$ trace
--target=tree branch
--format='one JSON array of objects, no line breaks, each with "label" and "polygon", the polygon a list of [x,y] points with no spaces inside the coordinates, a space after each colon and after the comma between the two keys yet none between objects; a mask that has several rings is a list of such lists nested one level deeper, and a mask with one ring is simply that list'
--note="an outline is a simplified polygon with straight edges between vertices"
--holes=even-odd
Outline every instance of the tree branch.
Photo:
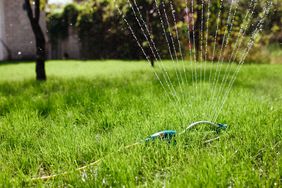
[{"label": "tree branch", "polygon": [[39,22],[40,18],[40,0],[35,0],[35,18],[34,18],[36,22]]},{"label": "tree branch", "polygon": [[28,16],[31,21],[35,20],[34,19],[33,16],[33,12],[31,7],[30,0],[25,0],[25,6],[27,13]]}]

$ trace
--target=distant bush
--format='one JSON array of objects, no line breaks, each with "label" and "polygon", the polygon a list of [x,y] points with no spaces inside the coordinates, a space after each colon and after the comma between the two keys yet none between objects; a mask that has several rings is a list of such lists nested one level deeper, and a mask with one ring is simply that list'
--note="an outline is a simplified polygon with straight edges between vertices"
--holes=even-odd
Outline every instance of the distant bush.
[{"label": "distant bush", "polygon": [[[117,10],[113,1],[105,0],[96,1],[90,0],[80,4],[69,4],[59,13],[55,10],[48,15],[48,29],[51,42],[55,43],[56,41],[65,39],[68,35],[68,29],[71,25],[75,29],[79,36],[81,44],[81,52],[82,58],[89,59],[144,59],[144,56],[127,25]],[[217,24],[217,18],[220,7],[220,1],[211,1],[209,25],[208,46],[207,50],[205,48],[205,41],[206,31],[204,26],[203,33],[201,37],[201,23],[202,5],[194,3],[194,15],[190,15],[190,19],[194,19],[195,29],[193,34],[190,26],[190,36],[188,34],[187,24],[185,20],[186,12],[186,5],[185,1],[172,1],[176,10],[175,15],[177,21],[176,25],[179,33],[179,39],[183,53],[186,59],[189,59],[190,47],[197,60],[203,59],[200,53],[201,44],[204,50],[208,52],[206,56],[207,60],[217,60],[222,58],[226,61],[232,51],[232,48],[243,24],[244,17],[250,5],[250,1],[241,1],[236,15],[233,20],[232,28],[227,23],[229,12],[230,3],[224,1],[224,6],[218,27],[218,32],[216,32]],[[162,24],[153,0],[136,0],[137,4],[147,28],[143,28],[146,33],[148,29],[162,59],[170,59],[170,49],[173,56],[173,42],[176,43],[177,55],[180,59],[180,53],[178,48],[176,32],[169,1],[164,1],[164,6],[166,9],[169,19],[170,27],[163,31]],[[275,42],[282,40],[281,20],[282,12],[282,1],[274,1],[275,11],[272,11],[270,16],[265,22],[265,37],[260,37],[261,43],[256,43],[263,47]],[[142,30],[136,20],[134,13],[129,5],[127,0],[121,0],[118,4],[128,22],[134,31],[146,54],[152,58],[154,54],[152,52],[153,43],[145,38]],[[250,55],[246,61],[251,62],[266,63],[269,59],[269,54],[263,49],[258,51],[252,50]],[[266,1],[262,0],[258,4],[254,10],[252,23],[256,23],[260,18],[260,14]],[[225,47],[222,56],[218,51],[220,48],[229,29],[232,29],[228,40],[229,44]],[[246,31],[246,39],[252,34],[252,30],[255,24],[251,24],[251,28]],[[213,47],[217,33],[216,41],[217,53],[213,54]],[[164,16],[163,8],[160,13]],[[144,24],[143,23],[139,17],[140,24]],[[239,61],[237,57],[234,61]],[[167,34],[168,39],[164,38]],[[188,43],[189,36],[191,41]],[[170,39],[170,32],[172,37]]]},{"label": "distant bush", "polygon": [[266,47],[263,47],[259,48],[254,48],[254,49],[250,51],[249,55],[246,57],[245,62],[246,63],[251,63],[266,64],[270,64],[271,62],[271,54]]},{"label": "distant bush", "polygon": [[66,38],[68,35],[68,24],[66,20],[63,17],[61,13],[54,13],[47,16],[47,24],[48,34],[50,39],[52,43],[56,43],[58,40]]},{"label": "distant bush", "polygon": [[57,11],[49,13],[47,16],[47,26],[49,37],[51,40],[51,42],[56,43],[60,40],[67,38],[69,33],[68,32],[69,27],[76,24],[78,15],[79,15],[79,11],[78,6],[75,5],[77,4],[67,4],[69,5],[65,6],[62,12],[57,12]]}]

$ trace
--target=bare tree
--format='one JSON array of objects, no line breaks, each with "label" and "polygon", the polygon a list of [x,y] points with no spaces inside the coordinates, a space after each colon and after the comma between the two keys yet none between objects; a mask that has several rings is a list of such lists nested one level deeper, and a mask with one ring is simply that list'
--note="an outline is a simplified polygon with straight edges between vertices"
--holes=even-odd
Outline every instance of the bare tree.
[{"label": "bare tree", "polygon": [[34,0],[34,10],[31,5],[30,0],[24,0],[25,2],[25,6],[28,18],[29,18],[33,32],[35,36],[36,46],[36,79],[39,80],[46,80],[45,66],[46,54],[45,44],[46,44],[45,38],[44,34],[40,25],[40,0]]}]

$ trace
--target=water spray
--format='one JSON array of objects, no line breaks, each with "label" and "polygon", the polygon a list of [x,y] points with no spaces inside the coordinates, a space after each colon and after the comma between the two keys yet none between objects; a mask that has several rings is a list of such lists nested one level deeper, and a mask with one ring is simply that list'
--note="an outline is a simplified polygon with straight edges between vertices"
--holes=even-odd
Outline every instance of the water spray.
[{"label": "water spray", "polygon": [[[263,15],[251,35],[251,38],[245,50],[241,50],[242,42],[251,23],[255,7],[257,1],[252,0],[247,13],[244,19],[248,24],[241,26],[238,37],[237,37],[234,50],[228,60],[228,65],[225,71],[224,77],[220,83],[218,66],[221,70],[222,66],[218,64],[223,62],[223,51],[229,42],[230,32],[232,31],[234,19],[238,6],[236,3],[235,8],[231,5],[228,15],[227,24],[228,22],[227,29],[224,34],[224,39],[221,45],[219,57],[216,67],[216,73],[213,80],[212,96],[210,101],[213,105],[211,109],[216,109],[213,115],[211,112],[213,122],[217,119],[218,115],[222,108],[230,92],[232,86],[242,65],[245,61],[246,57],[253,46],[255,37],[261,30],[266,17],[269,13],[271,4],[264,8]],[[227,130],[227,125],[225,124],[212,122],[212,121],[199,121],[189,124],[183,131],[178,133],[176,130],[166,130],[155,133],[140,141],[129,145],[123,146],[119,149],[87,165],[78,168],[73,171],[67,171],[62,173],[29,179],[29,181],[41,181],[53,179],[62,176],[68,175],[74,172],[80,172],[85,173],[85,170],[91,167],[98,165],[107,157],[122,151],[128,150],[139,145],[144,144],[152,143],[156,141],[165,142],[169,144],[175,145],[177,136],[183,135],[197,126],[209,126],[214,128],[218,135],[221,130]],[[130,0],[127,1],[134,14],[134,16],[143,34],[156,61],[159,61],[163,72],[164,82],[154,69],[154,73],[161,84],[166,94],[171,93],[179,104],[179,99],[175,87],[172,82],[167,71],[166,71],[160,54],[157,48],[147,24],[143,18],[139,8],[135,0],[132,4]],[[171,28],[164,3],[160,4],[155,0],[156,10],[158,14],[165,39],[168,46],[168,50],[173,63],[178,62],[177,52],[171,32],[167,28]],[[198,93],[197,83],[202,81],[197,79],[198,75],[196,64],[196,56],[191,52],[196,51],[195,46],[195,26],[194,24],[190,27],[187,21],[187,31],[189,44],[190,60],[192,67],[192,85],[195,86],[196,93]],[[203,29],[204,8],[202,3],[202,10],[201,14],[202,18],[200,31],[202,60],[205,59],[205,65],[208,58],[208,45],[209,25],[211,1],[209,0],[208,5],[205,48],[204,57],[203,56],[203,40],[204,36]],[[122,18],[125,22],[130,32],[140,48],[147,61],[150,63],[150,59],[132,27],[121,10],[117,5],[116,0],[114,0],[117,9]],[[216,44],[219,33],[218,33],[221,15],[223,14],[223,0],[220,0],[220,8],[216,20],[216,32],[214,38],[214,42],[212,54],[212,62],[215,60]],[[179,47],[179,51],[183,62],[183,57],[180,45],[176,21],[175,10],[171,0],[170,4],[174,26]],[[234,73],[229,73],[232,69],[231,64],[238,56],[240,51],[242,51],[243,55],[240,60],[239,65]],[[217,109],[215,105],[219,99],[216,94],[216,90],[215,85],[219,82],[220,84],[220,88],[218,92],[223,99],[222,103]],[[191,1],[191,7],[188,6],[188,1],[186,0],[186,8],[185,10],[188,17],[191,12],[194,16],[194,0]],[[182,87],[179,80],[183,83],[182,76],[174,66],[177,79],[180,88],[183,94]],[[215,138],[203,142],[205,143],[210,143],[220,138],[219,135]],[[212,80],[212,73],[211,71],[208,77],[210,84]],[[221,92],[227,83],[226,93]],[[204,67],[204,80],[206,77],[206,67]],[[228,85],[228,77],[231,76],[231,80]],[[171,46],[169,40],[169,36],[172,42],[172,48]],[[183,66],[184,73],[186,73],[185,66]],[[160,8],[163,8],[163,13],[161,12]],[[194,22],[194,17],[192,17],[192,22]],[[200,77],[202,77],[202,72],[200,72]],[[233,7],[235,9],[233,13],[232,12]],[[191,32],[193,36],[189,36]],[[192,45],[194,49],[190,46]],[[174,51],[175,57],[173,55]]]}]

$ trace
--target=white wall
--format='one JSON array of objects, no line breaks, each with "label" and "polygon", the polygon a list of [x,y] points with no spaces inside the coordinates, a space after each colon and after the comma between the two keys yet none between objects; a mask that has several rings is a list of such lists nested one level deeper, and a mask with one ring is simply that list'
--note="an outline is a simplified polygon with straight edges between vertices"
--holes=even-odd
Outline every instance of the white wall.
[{"label": "white wall", "polygon": [[5,59],[5,56],[6,52],[4,47],[1,41],[5,42],[5,36],[4,32],[5,30],[4,25],[5,27],[4,20],[5,20],[4,17],[4,0],[0,0],[0,61]]}]

